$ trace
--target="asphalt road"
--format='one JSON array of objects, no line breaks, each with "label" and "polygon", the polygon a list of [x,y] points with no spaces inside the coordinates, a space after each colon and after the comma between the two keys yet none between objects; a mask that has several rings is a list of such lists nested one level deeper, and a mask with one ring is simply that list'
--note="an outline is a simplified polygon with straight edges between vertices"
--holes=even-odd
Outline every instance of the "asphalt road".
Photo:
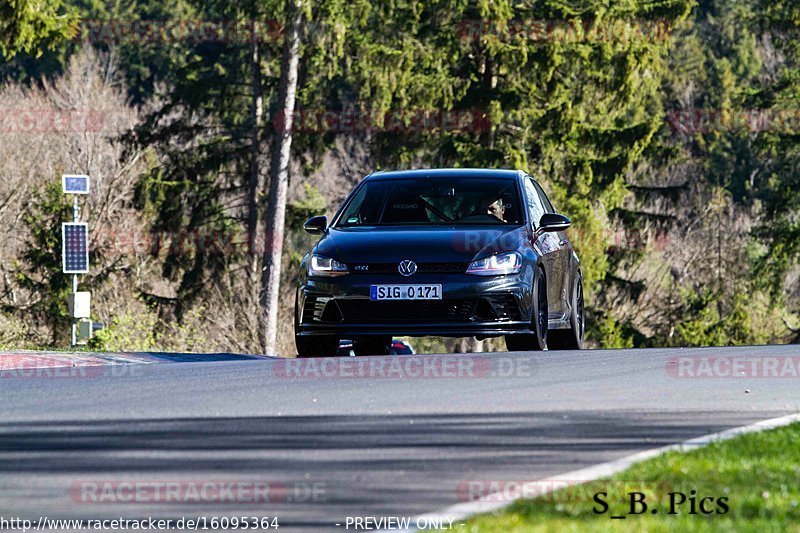
[{"label": "asphalt road", "polygon": [[[800,411],[800,388],[792,370],[800,360],[800,345],[763,347],[594,351],[306,360],[249,359],[230,360],[215,354],[214,361],[119,365],[56,373],[50,371],[21,373],[0,379],[0,516],[71,518],[235,516],[278,516],[282,530],[341,530],[347,516],[410,516],[432,511],[464,500],[464,483],[473,480],[535,480],[755,421]],[[188,492],[205,484],[218,488],[232,482],[243,483],[231,502],[231,493],[193,495]],[[155,490],[162,483],[179,484],[178,492],[168,496]],[[258,498],[247,493],[250,482],[261,490]],[[131,498],[130,486],[149,488]]]}]

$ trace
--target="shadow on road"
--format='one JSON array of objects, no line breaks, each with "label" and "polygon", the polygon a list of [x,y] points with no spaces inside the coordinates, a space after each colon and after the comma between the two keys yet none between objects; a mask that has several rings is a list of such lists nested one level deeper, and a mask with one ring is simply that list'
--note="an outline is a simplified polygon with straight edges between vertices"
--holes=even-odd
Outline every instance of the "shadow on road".
[{"label": "shadow on road", "polygon": [[[459,486],[470,480],[534,480],[730,427],[740,416],[742,425],[755,417],[768,418],[773,414],[697,413],[682,414],[569,412],[419,416],[372,416],[155,419],[51,423],[0,423],[0,510],[17,515],[98,518],[104,516],[170,516],[254,512],[277,515],[284,524],[304,528],[329,527],[347,515],[410,515],[429,511],[459,501]],[[271,492],[255,502],[240,496],[228,501],[219,494],[193,501],[183,492],[200,487],[202,483],[238,482],[268,484]],[[140,498],[125,502],[127,484],[178,483],[178,496],[171,499],[150,486]],[[99,504],[93,497],[107,495]],[[713,422],[724,418],[724,425]]]}]

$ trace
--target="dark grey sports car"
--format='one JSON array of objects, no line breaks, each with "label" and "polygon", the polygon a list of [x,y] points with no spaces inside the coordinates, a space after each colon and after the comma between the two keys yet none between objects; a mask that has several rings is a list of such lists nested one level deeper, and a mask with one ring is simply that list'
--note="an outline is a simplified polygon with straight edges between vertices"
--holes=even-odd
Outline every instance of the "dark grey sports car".
[{"label": "dark grey sports car", "polygon": [[505,336],[508,350],[581,349],[584,335],[584,312],[580,262],[564,232],[572,222],[556,211],[538,183],[522,170],[440,169],[372,173],[354,189],[328,225],[327,216],[312,217],[304,224],[307,232],[322,235],[318,243],[303,259],[301,281],[296,293],[295,336],[299,356],[335,356],[340,339],[352,339],[356,355],[389,354],[392,336],[475,336],[479,338]]}]

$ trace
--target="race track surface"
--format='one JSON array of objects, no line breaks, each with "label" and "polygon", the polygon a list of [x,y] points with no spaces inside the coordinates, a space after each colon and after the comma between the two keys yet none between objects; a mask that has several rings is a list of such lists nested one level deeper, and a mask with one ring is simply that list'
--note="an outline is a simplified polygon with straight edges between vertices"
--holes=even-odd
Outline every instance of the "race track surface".
[{"label": "race track surface", "polygon": [[[214,355],[207,359],[200,355],[110,359],[114,364],[51,368],[29,364],[23,372],[6,363],[0,382],[0,516],[71,518],[238,516],[277,516],[282,530],[342,531],[347,516],[411,516],[439,509],[474,496],[465,489],[470,481],[536,480],[732,427],[800,411],[797,371],[800,345],[728,348],[607,350],[571,352],[468,354],[301,360]],[[178,490],[167,495],[155,489],[171,483]],[[242,483],[234,496],[219,488]],[[3,353],[0,362],[20,358],[20,354]]]}]

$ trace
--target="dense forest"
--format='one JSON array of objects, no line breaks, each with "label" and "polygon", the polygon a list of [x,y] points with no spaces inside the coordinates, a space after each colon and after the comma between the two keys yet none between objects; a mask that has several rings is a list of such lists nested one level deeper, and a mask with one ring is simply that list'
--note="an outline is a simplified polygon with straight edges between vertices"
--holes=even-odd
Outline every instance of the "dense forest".
[{"label": "dense forest", "polygon": [[[66,306],[71,280],[60,272],[60,226],[73,209],[60,190],[61,173],[88,173],[94,181],[83,216],[91,225],[92,271],[81,279],[81,288],[93,292],[93,312],[106,326],[93,340],[95,349],[226,351],[292,354],[293,287],[301,257],[314,242],[301,225],[311,214],[331,214],[356,182],[376,169],[455,166],[526,169],[542,183],[558,209],[574,220],[570,235],[584,264],[590,344],[605,347],[723,345],[800,342],[800,2],[777,0],[426,0],[319,0],[205,1],[0,0],[0,164],[1,346],[67,346],[70,320]],[[476,349],[476,343],[429,339],[418,343],[419,350]],[[488,340],[482,349],[502,349],[501,340]]]}]

